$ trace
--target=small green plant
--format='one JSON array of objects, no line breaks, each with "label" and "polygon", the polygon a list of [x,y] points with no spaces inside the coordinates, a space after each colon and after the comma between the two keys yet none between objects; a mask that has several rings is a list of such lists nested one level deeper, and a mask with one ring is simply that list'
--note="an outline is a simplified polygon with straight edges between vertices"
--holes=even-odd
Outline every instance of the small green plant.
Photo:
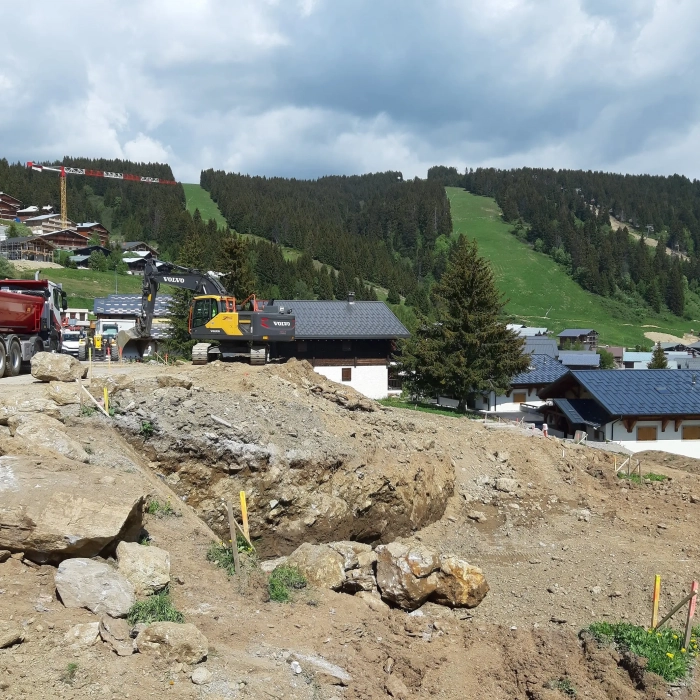
[{"label": "small green plant", "polygon": [[[230,577],[236,573],[232,548],[228,545],[222,542],[218,543],[214,542],[210,547],[206,556],[207,560],[215,563],[218,567],[223,568]],[[255,550],[240,533],[237,537],[237,548],[239,553],[251,553]]]},{"label": "small green plant", "polygon": [[96,409],[91,406],[89,406],[85,404],[83,404],[80,409],[80,415],[85,417],[89,417],[95,414]]},{"label": "small green plant", "polygon": [[78,669],[78,664],[75,662],[71,662],[67,664],[61,679],[64,683],[72,684],[75,679],[76,674]]},{"label": "small green plant", "polygon": [[656,674],[671,683],[688,675],[692,663],[698,653],[697,636],[694,629],[689,649],[682,648],[682,641],[678,632],[669,628],[653,630],[627,623],[616,623],[600,622],[592,624],[588,629],[599,643],[613,644],[621,650],[627,650],[648,660],[646,670]]},{"label": "small green plant", "polygon": [[172,506],[169,499],[164,502],[161,501],[156,498],[151,498],[146,505],[146,513],[160,517],[172,516],[176,513]]},{"label": "small green plant", "polygon": [[130,609],[127,615],[127,620],[130,624],[143,623],[149,624],[153,622],[173,622],[180,623],[184,622],[184,615],[175,608],[171,600],[169,588],[167,587],[158,593],[150,596],[144,600],[136,602]]},{"label": "small green plant", "polygon": [[296,567],[292,567],[283,565],[274,569],[269,578],[268,583],[268,590],[270,599],[276,602],[288,602],[290,599],[290,592],[304,588],[307,584],[307,580]]},{"label": "small green plant", "polygon": [[617,476],[621,479],[627,480],[640,485],[643,481],[660,482],[666,481],[668,477],[659,474],[651,473],[651,472],[641,477],[638,473],[634,473],[628,474],[620,472]]},{"label": "small green plant", "polygon": [[84,451],[89,455],[92,455],[93,453],[92,447],[88,445],[84,447]]},{"label": "small green plant", "polygon": [[547,685],[548,688],[554,690],[559,690],[563,694],[569,697],[573,698],[577,696],[576,690],[569,678],[561,678],[559,679],[550,681]]},{"label": "small green plant", "polygon": [[150,540],[149,536],[144,536],[139,539],[139,544],[143,546],[150,546]]},{"label": "small green plant", "polygon": [[146,439],[149,439],[154,433],[154,427],[152,421],[142,421],[141,425],[140,434],[142,436]]}]

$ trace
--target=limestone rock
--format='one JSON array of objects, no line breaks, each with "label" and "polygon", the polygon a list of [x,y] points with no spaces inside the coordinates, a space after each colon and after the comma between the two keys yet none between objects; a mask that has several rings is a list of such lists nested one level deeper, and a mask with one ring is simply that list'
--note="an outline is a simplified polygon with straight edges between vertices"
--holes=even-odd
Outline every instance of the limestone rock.
[{"label": "limestone rock", "polygon": [[347,571],[359,567],[358,556],[361,553],[367,553],[372,551],[371,545],[350,541],[329,542],[329,546],[343,556],[344,560],[344,569]]},{"label": "limestone rock", "polygon": [[137,595],[150,595],[165,588],[170,583],[170,556],[168,552],[155,546],[146,546],[136,543],[120,542],[117,547],[116,553],[118,561],[118,569],[133,585]]},{"label": "limestone rock", "polygon": [[517,480],[510,478],[504,477],[500,477],[495,480],[495,487],[498,491],[510,493],[515,492],[518,488],[518,484]]},{"label": "limestone rock", "polygon": [[80,389],[77,384],[72,384],[64,382],[55,381],[51,381],[47,389],[46,394],[49,399],[62,406],[67,405],[80,404]]},{"label": "limestone rock", "polygon": [[305,542],[289,556],[286,564],[299,569],[311,585],[321,588],[326,588],[337,590],[341,588],[345,580],[344,559],[339,553],[327,545],[313,545]]},{"label": "limestone rock", "polygon": [[36,413],[42,413],[55,418],[60,418],[60,412],[57,404],[53,400],[42,398],[32,398],[30,399],[8,399],[0,401],[0,425],[7,425],[10,418],[15,416]]},{"label": "limestone rock", "polygon": [[155,653],[168,660],[191,664],[197,664],[208,655],[208,642],[206,638],[194,625],[189,623],[183,624],[168,622],[157,622],[151,624],[137,636],[135,644],[140,653]]},{"label": "limestone rock", "polygon": [[452,607],[465,607],[469,608],[476,607],[483,599],[489,591],[489,587],[482,570],[454,557],[441,557],[440,570],[438,577],[438,584],[432,599],[436,603]]},{"label": "limestone rock", "polygon": [[203,685],[211,682],[213,676],[211,672],[203,666],[200,666],[192,672],[191,677],[192,683],[196,685]]},{"label": "limestone rock", "polygon": [[284,556],[273,559],[267,560],[260,562],[259,566],[263,573],[270,574],[279,566],[285,565],[289,557],[285,556]]},{"label": "limestone rock", "polygon": [[20,626],[14,625],[9,626],[0,626],[0,649],[6,648],[24,641],[24,633]]},{"label": "limestone rock", "polygon": [[381,598],[378,592],[376,591],[360,591],[356,593],[354,597],[364,601],[374,612],[386,613],[391,609]]},{"label": "limestone rock", "polygon": [[164,388],[169,387],[181,387],[189,390],[193,386],[193,382],[187,378],[174,375],[168,375],[166,374],[157,376],[157,382],[159,386]]},{"label": "limestone rock", "polygon": [[372,591],[376,590],[377,584],[375,575],[371,568],[357,568],[346,572],[346,578],[342,586],[343,592],[350,593],[354,593],[360,591]]},{"label": "limestone rock", "polygon": [[346,670],[339,666],[330,662],[321,656],[315,655],[292,652],[288,659],[288,663],[296,662],[300,663],[303,669],[313,672],[317,680],[328,684],[346,686],[352,681],[352,677]]},{"label": "limestone rock", "polygon": [[409,692],[407,687],[396,675],[390,675],[385,682],[385,688],[388,694],[396,700],[406,700],[409,696]]},{"label": "limestone rock", "polygon": [[56,589],[65,607],[72,608],[86,608],[97,614],[106,613],[112,617],[124,617],[135,602],[134,589],[130,582],[121,574],[107,564],[89,559],[77,558],[63,561],[59,566],[55,576]]},{"label": "limestone rock", "polygon": [[17,456],[0,456],[0,548],[15,552],[24,552],[25,558],[38,563],[57,563],[69,557],[92,557],[101,553],[110,554],[118,541],[136,539],[141,529],[144,495],[140,481],[126,474],[95,465],[86,465],[75,461],[58,458],[32,458]]},{"label": "limestone rock", "polygon": [[72,627],[65,633],[64,638],[65,642],[74,646],[85,647],[91,646],[96,643],[99,636],[99,621],[92,623],[88,623],[78,624]]},{"label": "limestone rock", "polygon": [[88,390],[96,399],[103,399],[104,391],[106,387],[109,395],[115,394],[121,391],[133,390],[135,386],[135,381],[133,376],[122,373],[119,373],[101,377],[95,377],[91,378]]},{"label": "limestone rock", "polygon": [[39,450],[58,453],[68,458],[82,462],[89,462],[89,457],[80,444],[67,435],[61,422],[47,415],[39,413],[29,413],[12,416],[8,421],[8,426],[12,437],[22,442],[24,448],[35,448]]},{"label": "limestone rock", "polygon": [[115,619],[107,615],[103,615],[99,623],[99,634],[103,641],[110,645],[115,652],[120,656],[128,656],[134,653],[134,644],[131,635],[131,629],[127,622],[123,619]]},{"label": "limestone rock", "polygon": [[436,590],[438,582],[436,571],[440,567],[438,554],[423,546],[413,547],[397,542],[386,545],[381,545],[376,548],[377,562],[377,583],[383,599],[406,610],[413,610],[421,606]]},{"label": "limestone rock", "polygon": [[46,382],[54,381],[69,382],[73,382],[77,379],[83,379],[87,374],[88,369],[87,365],[83,366],[78,360],[71,356],[64,354],[41,352],[33,356],[31,360],[31,373],[34,378]]},{"label": "limestone rock", "polygon": [[11,554],[10,550],[6,550],[2,549],[4,550],[0,550],[0,563],[4,563],[6,560],[10,558]]}]

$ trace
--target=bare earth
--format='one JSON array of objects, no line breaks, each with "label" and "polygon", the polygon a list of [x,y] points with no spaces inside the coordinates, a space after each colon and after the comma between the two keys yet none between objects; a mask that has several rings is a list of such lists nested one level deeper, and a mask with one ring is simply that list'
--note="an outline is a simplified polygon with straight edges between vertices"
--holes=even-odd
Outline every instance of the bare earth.
[{"label": "bare earth", "polygon": [[651,340],[655,343],[660,342],[674,342],[689,345],[698,341],[698,336],[688,333],[687,333],[682,337],[675,336],[671,334],[650,331],[652,332],[644,332],[645,337]]},{"label": "bare earth", "polygon": [[50,262],[23,260],[12,261],[13,266],[20,270],[56,269],[62,269],[62,266],[56,263]]},{"label": "bare earth", "polygon": [[[328,406],[304,387],[304,372],[292,375],[284,368],[218,364],[204,367],[127,366],[124,370],[137,379],[136,401],[153,391],[147,383],[160,373],[193,378],[192,400],[204,406],[213,391],[234,403],[252,398],[259,402],[258,417],[280,404],[318,421],[332,434],[352,420],[358,439],[365,433],[403,442],[421,454],[435,449],[450,454],[456,481],[443,518],[406,537],[460,557],[483,569],[492,588],[482,604],[473,610],[452,610],[429,603],[411,616],[399,610],[374,611],[358,597],[308,588],[290,605],[267,600],[265,576],[257,568],[231,580],[204,557],[215,534],[170,486],[172,479],[105,416],[78,417],[76,407],[66,407],[65,430],[91,450],[90,460],[142,480],[148,491],[175,504],[177,517],[147,516],[146,528],[156,544],[171,552],[174,603],[209,639],[210,653],[205,665],[214,675],[211,684],[194,686],[187,675],[191,669],[141,654],[118,658],[102,641],[86,649],[72,649],[63,636],[72,625],[97,620],[88,610],[66,610],[56,598],[52,566],[29,566],[12,558],[0,566],[0,620],[20,622],[26,631],[25,643],[0,651],[0,698],[251,698],[366,699],[387,697],[388,669],[407,686],[406,698],[558,700],[567,696],[550,687],[551,681],[568,678],[581,699],[700,698],[693,683],[670,688],[650,674],[637,677],[614,652],[578,638],[580,630],[596,620],[648,623],[653,575],[663,575],[661,611],[668,611],[700,574],[700,505],[690,498],[700,493],[700,461],[644,452],[642,471],[668,475],[667,482],[635,485],[614,477],[613,454],[507,428],[497,429],[472,420],[389,409],[369,413]],[[352,675],[347,687],[331,685],[307,671],[295,676],[286,658],[289,651],[320,655]],[[23,377],[13,382],[0,381],[2,396],[44,396],[45,386]],[[519,485],[511,495],[493,488],[495,477],[513,477]],[[251,497],[252,520],[263,521],[269,506]],[[64,678],[68,663],[79,664],[73,681]],[[400,434],[394,426],[411,424],[413,429]],[[254,422],[254,414],[239,417]]]}]

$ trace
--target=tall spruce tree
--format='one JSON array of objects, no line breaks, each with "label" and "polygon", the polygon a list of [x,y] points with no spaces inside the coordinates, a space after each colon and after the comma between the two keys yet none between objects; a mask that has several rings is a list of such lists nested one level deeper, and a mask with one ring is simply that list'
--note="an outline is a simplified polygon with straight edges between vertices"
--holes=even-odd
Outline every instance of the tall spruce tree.
[{"label": "tall spruce tree", "polygon": [[432,290],[436,322],[423,324],[410,339],[403,343],[399,364],[409,388],[420,395],[446,395],[458,399],[462,411],[477,392],[495,390],[498,395],[507,391],[512,377],[528,368],[530,358],[523,354],[524,340],[506,326],[501,317],[505,303],[496,287],[492,271],[487,260],[479,256],[476,242],[460,237],[451,249],[445,273]]},{"label": "tall spruce tree", "polygon": [[241,302],[255,291],[255,280],[248,252],[248,245],[242,236],[232,233],[229,237],[225,238],[221,246],[217,271],[223,273],[222,281],[229,294],[236,297]]},{"label": "tall spruce tree", "polygon": [[663,350],[661,347],[660,342],[658,342],[653,352],[651,361],[647,365],[648,369],[668,369],[668,364],[667,359]]}]

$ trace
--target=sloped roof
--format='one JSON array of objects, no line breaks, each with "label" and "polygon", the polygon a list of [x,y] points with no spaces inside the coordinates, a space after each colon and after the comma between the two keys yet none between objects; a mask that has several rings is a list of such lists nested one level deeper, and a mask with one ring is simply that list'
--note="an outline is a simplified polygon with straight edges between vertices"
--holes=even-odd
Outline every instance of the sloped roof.
[{"label": "sloped roof", "polygon": [[295,337],[300,340],[307,339],[388,339],[409,337],[409,332],[383,301],[356,301],[352,303],[344,301],[296,300],[275,300],[275,303],[291,309],[296,318]]},{"label": "sloped roof", "polygon": [[584,387],[599,404],[612,416],[700,415],[700,372],[686,369],[670,370],[650,370],[635,372],[615,370],[579,371],[573,370],[556,382],[539,392],[540,398],[559,398],[565,390],[565,386],[571,384],[572,380]]},{"label": "sloped roof", "polygon": [[[112,294],[106,297],[95,298],[94,302],[93,311],[94,315],[108,315],[131,316],[136,317],[140,315],[141,311],[141,304],[142,296],[137,294]],[[154,316],[168,316],[170,307],[172,303],[172,295],[160,294],[156,297]]]},{"label": "sloped roof", "polygon": [[649,352],[643,352],[625,351],[623,354],[623,362],[644,362],[649,363],[652,359],[653,353]]},{"label": "sloped roof", "polygon": [[44,245],[51,248],[55,248],[55,245],[49,241],[43,240],[43,238],[38,236],[26,236],[24,237],[17,237],[7,238],[1,242],[4,243],[13,243],[21,241],[26,242],[34,242],[32,243],[40,242]]},{"label": "sloped roof", "polygon": [[594,399],[553,399],[553,402],[569,420],[573,425],[590,425],[594,427],[599,427],[611,420],[609,415]]},{"label": "sloped roof", "polygon": [[530,366],[528,370],[517,375],[511,380],[511,386],[538,385],[548,384],[555,381],[568,372],[568,369],[555,359],[545,354],[532,355]]},{"label": "sloped roof", "polygon": [[560,352],[554,339],[543,337],[526,337],[523,352],[524,354],[541,355],[547,355],[553,358],[557,358]]},{"label": "sloped roof", "polygon": [[522,327],[524,328],[516,329],[518,333],[521,337],[535,337],[547,335],[548,329],[543,327]]},{"label": "sloped roof", "polygon": [[557,335],[559,337],[577,337],[595,332],[595,329],[566,329]]},{"label": "sloped roof", "polygon": [[585,366],[598,368],[600,364],[600,355],[594,352],[588,351],[560,351],[559,356],[559,360],[563,365],[581,367]]}]

